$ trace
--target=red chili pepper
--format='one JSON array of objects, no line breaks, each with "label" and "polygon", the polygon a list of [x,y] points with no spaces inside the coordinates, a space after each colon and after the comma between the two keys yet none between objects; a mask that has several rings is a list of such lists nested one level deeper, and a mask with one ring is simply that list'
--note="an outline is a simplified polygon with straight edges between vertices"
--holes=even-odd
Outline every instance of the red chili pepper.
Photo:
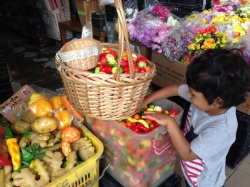
[{"label": "red chili pepper", "polygon": [[138,123],[137,122],[136,128],[140,130],[141,131],[143,132],[141,133],[148,133],[150,130],[143,125],[144,124]]},{"label": "red chili pepper", "polygon": [[0,156],[0,167],[4,168],[6,166],[12,166],[12,161],[11,161],[8,153],[1,153]]}]

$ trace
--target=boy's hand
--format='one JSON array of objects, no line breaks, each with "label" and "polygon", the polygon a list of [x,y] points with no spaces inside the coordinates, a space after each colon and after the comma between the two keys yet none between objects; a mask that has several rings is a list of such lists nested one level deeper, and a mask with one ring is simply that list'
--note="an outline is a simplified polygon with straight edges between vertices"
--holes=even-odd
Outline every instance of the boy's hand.
[{"label": "boy's hand", "polygon": [[159,112],[149,112],[145,111],[143,116],[142,117],[143,119],[147,119],[148,117],[148,119],[156,121],[157,123],[161,125],[166,126],[170,125],[172,123],[176,123],[175,119],[172,117],[166,114]]}]

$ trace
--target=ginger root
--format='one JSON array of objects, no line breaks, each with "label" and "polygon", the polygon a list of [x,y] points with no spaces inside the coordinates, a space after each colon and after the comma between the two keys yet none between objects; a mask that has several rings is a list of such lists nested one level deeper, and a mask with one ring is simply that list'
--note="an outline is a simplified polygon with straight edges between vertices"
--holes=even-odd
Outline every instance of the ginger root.
[{"label": "ginger root", "polygon": [[11,166],[5,166],[4,169],[4,183],[5,187],[13,187],[13,185],[11,181],[12,177],[12,172],[11,174],[12,168]]},{"label": "ginger root", "polygon": [[78,154],[80,158],[84,161],[91,157],[95,154],[95,149],[93,145],[92,146],[92,141],[86,137],[82,137],[84,138],[81,138],[72,144],[72,148],[74,151],[78,151]]},{"label": "ginger root", "polygon": [[39,175],[40,179],[37,181],[36,182],[37,187],[42,187],[49,183],[50,179],[48,170],[44,162],[39,159],[34,159],[36,160],[32,160],[31,165],[30,163],[29,169],[34,172],[38,175]]},{"label": "ginger root", "polygon": [[14,172],[12,173],[13,183],[14,186],[27,187],[32,187],[36,186],[36,184],[35,175],[27,168],[25,168],[20,171],[22,172]]},{"label": "ginger root", "polygon": [[55,177],[55,173],[59,172],[58,171],[62,169],[61,166],[63,162],[64,157],[62,153],[58,151],[55,152],[51,151],[46,151],[45,156],[41,159],[44,161],[48,168],[50,175],[51,179],[53,177]]},{"label": "ginger root", "polygon": [[44,157],[43,156],[43,160],[47,166],[50,172],[51,181],[55,180],[56,179],[72,169],[75,165],[77,160],[77,155],[75,151],[71,151],[67,157],[66,158],[66,167],[61,169],[62,161],[64,158],[63,154],[61,152],[57,152],[47,151]]},{"label": "ginger root", "polygon": [[19,140],[19,145],[22,149],[23,148],[31,144],[33,144],[38,143],[40,147],[44,148],[45,147],[48,145],[48,141],[50,138],[50,133],[46,133],[40,134],[32,131],[28,136],[22,137],[20,141]]}]

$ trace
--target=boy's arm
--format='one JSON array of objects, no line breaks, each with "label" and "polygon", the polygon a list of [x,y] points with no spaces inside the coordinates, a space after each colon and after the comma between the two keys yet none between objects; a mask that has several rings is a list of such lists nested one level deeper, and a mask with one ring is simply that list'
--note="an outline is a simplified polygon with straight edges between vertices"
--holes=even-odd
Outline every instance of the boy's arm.
[{"label": "boy's arm", "polygon": [[143,114],[142,118],[147,118],[153,120],[162,125],[166,126],[168,133],[175,148],[181,159],[186,161],[190,161],[198,158],[198,156],[191,150],[189,142],[187,141],[179,127],[175,120],[175,119],[170,116],[163,113],[155,112],[144,112],[144,116]]},{"label": "boy's arm", "polygon": [[169,135],[176,150],[182,160],[189,161],[199,158],[191,149],[190,144],[186,139],[183,134],[183,132],[182,132],[177,124],[174,119],[172,119],[167,126],[167,130]]},{"label": "boy's arm", "polygon": [[165,99],[172,96],[178,96],[178,89],[180,85],[170,85],[172,86],[168,86],[156,91],[156,92],[153,93],[148,95],[145,97],[143,102],[141,106],[143,107],[152,102],[157,100],[164,99]]}]

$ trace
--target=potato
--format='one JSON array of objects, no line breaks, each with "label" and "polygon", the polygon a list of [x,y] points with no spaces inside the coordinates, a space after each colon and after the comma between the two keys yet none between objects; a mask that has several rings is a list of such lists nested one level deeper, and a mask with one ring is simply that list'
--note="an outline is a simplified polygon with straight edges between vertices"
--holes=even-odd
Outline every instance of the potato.
[{"label": "potato", "polygon": [[25,112],[22,114],[22,120],[27,122],[30,123],[34,122],[37,118],[32,114],[30,110]]},{"label": "potato", "polygon": [[14,130],[12,131],[18,134],[22,134],[27,131],[31,129],[31,124],[22,120],[18,121],[15,122],[15,123],[11,125],[11,129]]},{"label": "potato", "polygon": [[41,117],[43,118],[39,118],[32,123],[31,125],[31,129],[36,132],[39,133],[46,133],[54,131],[56,128],[57,130],[57,120],[55,118],[51,117]]}]

